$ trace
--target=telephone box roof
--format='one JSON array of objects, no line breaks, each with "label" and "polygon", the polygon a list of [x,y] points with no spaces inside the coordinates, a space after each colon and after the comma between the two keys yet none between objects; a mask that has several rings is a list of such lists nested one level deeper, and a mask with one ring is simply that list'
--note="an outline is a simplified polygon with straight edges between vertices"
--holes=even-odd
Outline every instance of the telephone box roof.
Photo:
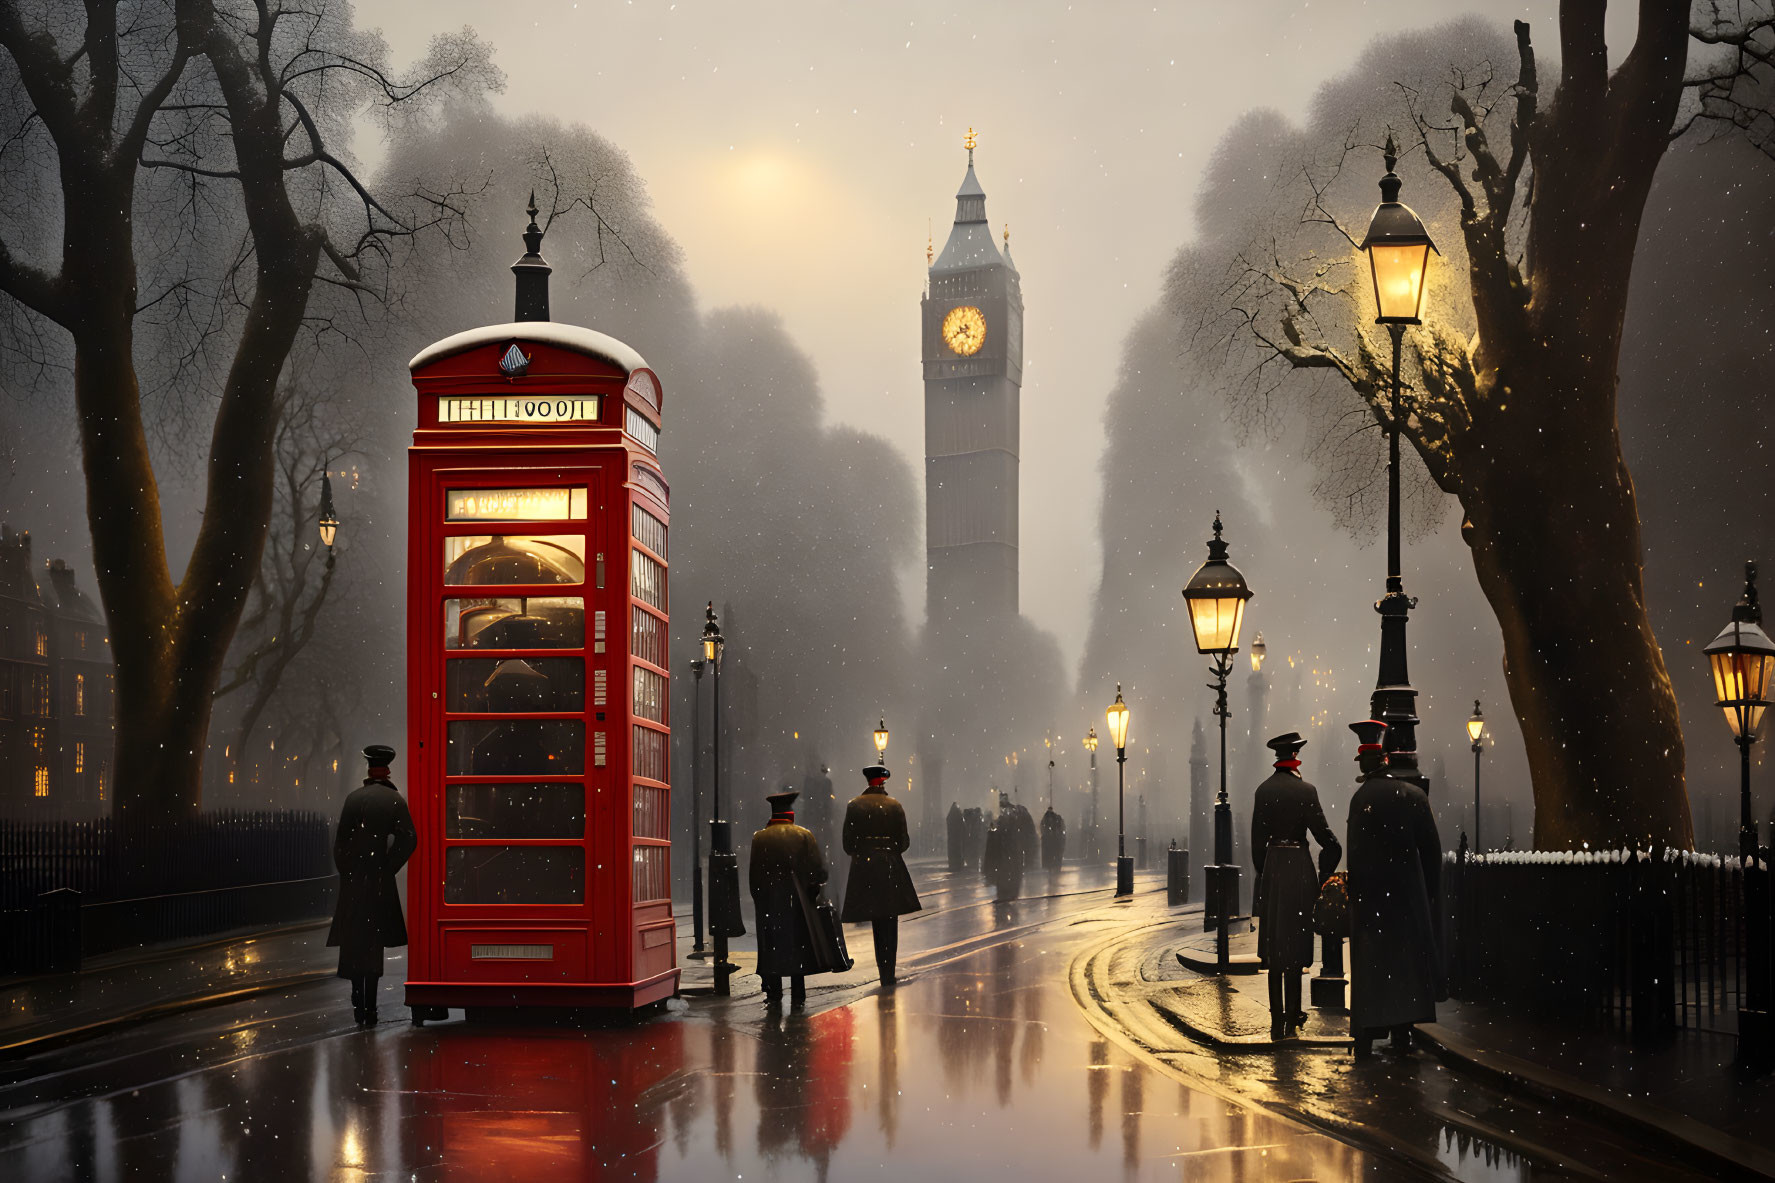
[{"label": "telephone box roof", "polygon": [[591,329],[553,321],[526,321],[483,326],[455,334],[433,343],[411,359],[409,369],[415,371],[434,362],[480,346],[517,340],[532,341],[597,357],[619,367],[627,374],[646,367],[647,363],[637,351],[617,339]]}]

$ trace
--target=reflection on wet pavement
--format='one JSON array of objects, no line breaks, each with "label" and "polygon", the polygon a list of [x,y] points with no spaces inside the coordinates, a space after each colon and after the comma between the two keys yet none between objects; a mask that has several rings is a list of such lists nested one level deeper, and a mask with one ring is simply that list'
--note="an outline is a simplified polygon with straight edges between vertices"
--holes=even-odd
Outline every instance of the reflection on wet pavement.
[{"label": "reflection on wet pavement", "polygon": [[[685,1006],[636,1024],[592,1028],[435,1024],[419,1030],[393,1021],[363,1033],[340,1021],[333,986],[286,995],[277,1014],[219,1008],[155,1045],[146,1032],[111,1049],[44,1062],[51,1076],[0,1091],[0,1178],[34,1180],[264,1179],[541,1180],[622,1179],[1096,1178],[1221,1180],[1392,1179],[1424,1176],[1286,1120],[1246,1108],[1158,1073],[1097,1034],[1072,1001],[1066,975],[1072,956],[1106,931],[1102,914],[1120,907],[1101,892],[995,910],[971,902],[909,927],[926,966],[895,993],[872,992],[820,1013],[770,1013],[759,998]],[[1452,1141],[1446,1163],[1491,1166]]]}]

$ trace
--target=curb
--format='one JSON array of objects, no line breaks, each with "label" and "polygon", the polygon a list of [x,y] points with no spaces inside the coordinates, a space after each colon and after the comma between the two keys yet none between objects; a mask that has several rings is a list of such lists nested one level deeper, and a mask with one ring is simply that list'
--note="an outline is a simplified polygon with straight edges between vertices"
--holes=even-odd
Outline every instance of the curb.
[{"label": "curb", "polygon": [[1724,1177],[1775,1178],[1775,1151],[1736,1137],[1694,1119],[1652,1105],[1617,1096],[1562,1073],[1543,1068],[1506,1053],[1487,1051],[1438,1024],[1417,1024],[1414,1029],[1423,1046],[1444,1063],[1481,1074],[1512,1089],[1583,1108],[1593,1116],[1629,1126],[1634,1134],[1658,1143],[1664,1150],[1706,1158],[1710,1169],[1728,1171]]},{"label": "curb", "polygon": [[338,974],[331,970],[317,970],[277,978],[230,990],[163,1001],[121,1014],[79,1025],[0,1044],[0,1060],[14,1060],[62,1045],[81,1041],[110,1031],[187,1011],[195,1010],[335,978]]}]

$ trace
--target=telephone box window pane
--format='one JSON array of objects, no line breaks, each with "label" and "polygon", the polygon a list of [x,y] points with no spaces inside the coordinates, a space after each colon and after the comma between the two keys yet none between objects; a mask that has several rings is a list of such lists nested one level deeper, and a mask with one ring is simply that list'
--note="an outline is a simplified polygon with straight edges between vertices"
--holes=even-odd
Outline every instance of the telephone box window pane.
[{"label": "telephone box window pane", "polygon": [[583,487],[539,487],[533,488],[475,489],[451,489],[446,492],[446,521],[553,521],[584,520],[587,515],[587,489]]},{"label": "telephone box window pane", "polygon": [[661,723],[665,723],[666,678],[657,672],[637,665],[634,670],[633,689],[633,715]]},{"label": "telephone box window pane", "polygon": [[650,556],[641,551],[632,549],[632,593],[634,597],[664,612],[668,611],[667,600],[666,569]]},{"label": "telephone box window pane", "polygon": [[667,638],[665,623],[640,606],[633,606],[632,639],[631,647],[635,657],[663,668],[669,668],[666,653]]},{"label": "telephone box window pane", "polygon": [[447,786],[445,812],[447,839],[582,839],[585,827],[584,791],[580,783],[566,784],[454,784]]},{"label": "telephone box window pane", "polygon": [[637,504],[632,507],[632,522],[634,539],[663,559],[668,559],[666,544],[667,526],[641,506]]},{"label": "telephone box window pane", "polygon": [[582,658],[540,658],[534,657],[521,659],[455,659],[446,663],[446,709],[452,712],[575,712],[584,710],[585,672]]},{"label": "telephone box window pane", "polygon": [[643,785],[635,785],[633,791],[633,836],[646,838],[669,839],[669,813],[666,789]]},{"label": "telephone box window pane", "polygon": [[446,769],[447,775],[576,775],[584,771],[585,726],[583,720],[532,719],[454,721],[448,724]]},{"label": "telephone box window pane", "polygon": [[585,582],[585,539],[580,535],[509,536],[454,536],[443,539],[444,584],[451,586],[477,586],[531,584],[579,584]]},{"label": "telephone box window pane", "polygon": [[626,415],[626,427],[628,434],[648,450],[657,454],[660,432],[647,418],[631,407],[625,407]]},{"label": "telephone box window pane", "polygon": [[584,646],[584,600],[580,597],[506,597],[500,598],[449,599],[444,602],[445,649],[578,649]]},{"label": "telephone box window pane", "polygon": [[444,891],[446,905],[578,905],[585,901],[585,852],[582,846],[543,847],[533,846],[457,846],[447,848]]},{"label": "telephone box window pane", "polygon": [[633,726],[633,745],[632,770],[634,775],[662,782],[666,781],[666,734],[637,724]]},{"label": "telephone box window pane", "polygon": [[669,848],[656,846],[639,846],[634,848],[634,875],[633,879],[634,899],[636,903],[667,898],[667,856]]}]

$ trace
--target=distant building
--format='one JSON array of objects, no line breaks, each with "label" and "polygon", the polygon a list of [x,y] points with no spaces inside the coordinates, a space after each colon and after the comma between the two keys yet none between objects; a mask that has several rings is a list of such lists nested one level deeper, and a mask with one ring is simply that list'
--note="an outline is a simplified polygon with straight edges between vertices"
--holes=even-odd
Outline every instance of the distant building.
[{"label": "distant building", "polygon": [[44,565],[45,582],[39,583],[32,564],[30,535],[0,525],[0,815],[33,818],[77,817],[108,811],[110,803],[114,725],[112,660],[102,615],[76,584],[73,570],[59,558]]}]

